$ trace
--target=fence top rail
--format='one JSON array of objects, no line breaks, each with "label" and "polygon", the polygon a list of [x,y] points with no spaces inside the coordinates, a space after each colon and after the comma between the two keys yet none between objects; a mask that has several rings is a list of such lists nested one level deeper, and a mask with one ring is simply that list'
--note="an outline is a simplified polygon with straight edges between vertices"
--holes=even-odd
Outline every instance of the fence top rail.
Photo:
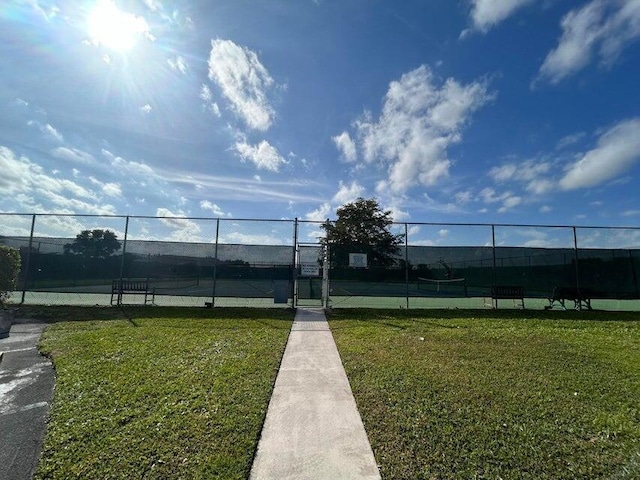
[{"label": "fence top rail", "polygon": [[[181,216],[169,217],[163,217],[147,215],[90,214],[61,213],[11,212],[0,212],[0,216],[46,216],[69,217],[96,218],[144,219],[163,220],[177,219],[207,221],[248,222],[268,222],[308,224],[322,224],[328,221],[333,222],[336,220],[328,219],[324,221],[297,219],[238,218],[206,217],[185,217]],[[493,223],[482,223],[478,222],[474,223],[454,222],[393,222],[393,225],[440,226],[469,227],[504,227],[535,228],[580,229],[627,230],[640,230],[640,226],[596,225],[539,224]]]}]

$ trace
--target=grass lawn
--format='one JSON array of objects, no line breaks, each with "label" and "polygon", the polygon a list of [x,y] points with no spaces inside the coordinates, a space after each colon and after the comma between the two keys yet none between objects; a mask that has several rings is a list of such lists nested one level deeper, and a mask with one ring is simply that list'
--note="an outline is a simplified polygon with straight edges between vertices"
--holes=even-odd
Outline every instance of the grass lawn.
[{"label": "grass lawn", "polygon": [[35,478],[127,478],[247,478],[293,316],[293,311],[248,309],[128,308],[43,308],[31,314],[56,322],[48,327],[41,341],[41,350],[53,358],[57,377],[54,401],[42,458]]},{"label": "grass lawn", "polygon": [[636,313],[497,311],[400,311],[334,310],[329,321],[383,478],[438,479],[640,479],[640,315]]}]

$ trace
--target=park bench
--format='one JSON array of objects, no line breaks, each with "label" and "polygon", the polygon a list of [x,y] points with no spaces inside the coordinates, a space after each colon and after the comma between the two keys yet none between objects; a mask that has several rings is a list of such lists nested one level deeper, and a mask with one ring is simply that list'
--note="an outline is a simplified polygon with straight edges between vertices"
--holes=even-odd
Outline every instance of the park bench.
[{"label": "park bench", "polygon": [[[491,290],[491,296],[495,306],[495,308],[498,308],[498,300],[503,299],[512,300],[514,305],[519,307],[523,309],[525,308],[524,299],[524,287],[520,286],[502,285],[494,285]],[[519,303],[515,302],[519,301]]]},{"label": "park bench", "polygon": [[559,306],[566,311],[565,301],[569,300],[574,302],[574,309],[577,310],[584,310],[582,309],[592,310],[591,303],[591,299],[593,298],[593,294],[592,290],[587,288],[567,287],[555,287],[552,292],[551,296],[548,298],[549,302],[549,305],[545,306],[545,310],[551,309],[555,306]]},{"label": "park bench", "polygon": [[123,295],[128,294],[137,294],[141,295],[144,294],[144,303],[146,306],[149,302],[149,296],[151,296],[150,303],[153,304],[155,300],[155,289],[150,287],[149,280],[147,279],[116,279],[112,281],[111,300],[111,305],[113,305],[114,297],[117,299],[117,305],[121,305]]}]

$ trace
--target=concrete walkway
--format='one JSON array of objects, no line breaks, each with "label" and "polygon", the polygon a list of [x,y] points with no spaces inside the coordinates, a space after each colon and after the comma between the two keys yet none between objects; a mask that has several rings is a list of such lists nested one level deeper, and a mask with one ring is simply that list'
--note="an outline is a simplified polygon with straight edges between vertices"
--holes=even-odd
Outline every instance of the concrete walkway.
[{"label": "concrete walkway", "polygon": [[298,308],[277,378],[253,465],[250,478],[256,480],[277,479],[379,479],[380,475],[336,346],[324,314],[321,309],[304,309]]},{"label": "concrete walkway", "polygon": [[55,380],[53,368],[50,361],[38,353],[37,344],[46,324],[31,320],[19,320],[11,326],[9,337],[0,339],[0,478],[4,480],[23,480],[32,478],[37,467],[43,442],[50,405],[52,399]]}]

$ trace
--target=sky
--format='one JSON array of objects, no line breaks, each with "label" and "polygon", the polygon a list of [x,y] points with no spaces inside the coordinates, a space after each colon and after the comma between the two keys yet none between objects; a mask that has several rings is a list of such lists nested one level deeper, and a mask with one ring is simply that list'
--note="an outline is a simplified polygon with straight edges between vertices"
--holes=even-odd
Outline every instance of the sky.
[{"label": "sky", "polygon": [[[186,217],[321,220],[335,217],[336,208],[359,197],[374,198],[400,222],[493,223],[640,227],[640,0],[2,0],[0,14],[0,212],[142,215],[162,218],[163,233],[141,223],[136,238],[203,239],[212,233]],[[291,234],[286,222],[277,232],[227,228],[227,240],[273,243]],[[89,223],[81,219],[59,219],[48,226],[53,233],[70,235]],[[11,233],[28,232],[28,219],[3,216],[4,230]],[[433,237],[445,237],[449,230],[438,228]],[[121,221],[112,224],[121,235]],[[94,224],[109,227],[109,219]]]}]

